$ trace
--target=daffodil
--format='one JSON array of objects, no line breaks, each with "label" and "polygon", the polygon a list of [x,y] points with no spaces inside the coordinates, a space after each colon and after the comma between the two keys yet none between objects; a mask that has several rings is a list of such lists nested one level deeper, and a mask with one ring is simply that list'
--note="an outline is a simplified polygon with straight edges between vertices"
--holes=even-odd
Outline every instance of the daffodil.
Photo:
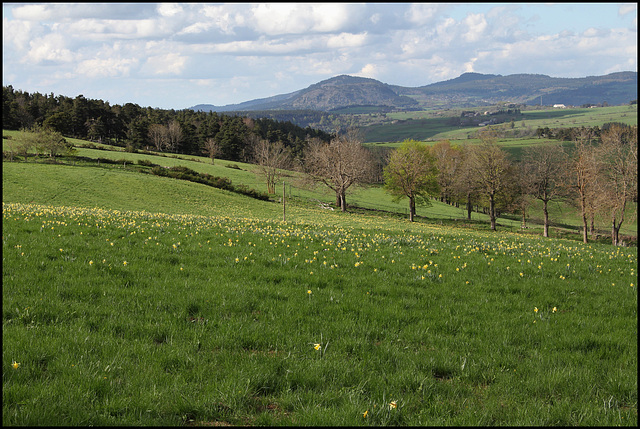
[{"label": "daffodil", "polygon": [[552,310],[553,313],[554,311],[554,314],[557,310],[558,309],[554,306]]},{"label": "daffodil", "polygon": [[14,361],[12,364],[12,366],[14,369],[18,369],[18,368],[20,365],[20,363]]},{"label": "daffodil", "polygon": [[536,312],[538,312],[538,308],[536,307],[534,307],[534,312],[538,313]]},{"label": "daffodil", "polygon": [[397,408],[397,404],[396,401],[391,401],[389,405],[389,409],[391,410]]},{"label": "daffodil", "polygon": [[319,350],[321,347],[321,345],[319,344],[314,344],[314,348],[315,350]]},{"label": "daffodil", "polygon": [[368,410],[366,410],[363,414],[363,418],[366,418],[368,414]]}]

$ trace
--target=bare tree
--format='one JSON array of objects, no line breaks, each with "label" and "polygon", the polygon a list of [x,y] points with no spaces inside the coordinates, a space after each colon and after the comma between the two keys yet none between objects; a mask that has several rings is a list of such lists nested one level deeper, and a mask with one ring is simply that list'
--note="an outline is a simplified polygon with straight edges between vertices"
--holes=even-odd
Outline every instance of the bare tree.
[{"label": "bare tree", "polygon": [[148,133],[149,138],[158,152],[162,151],[166,147],[167,143],[167,127],[163,125],[157,124],[153,124],[149,126]]},{"label": "bare tree", "polygon": [[595,207],[595,201],[597,194],[597,165],[594,148],[592,144],[593,134],[590,130],[582,129],[575,140],[575,149],[569,165],[569,169],[572,176],[565,186],[575,193],[577,202],[580,209],[583,229],[583,242],[588,243],[588,218],[590,214],[594,213]]},{"label": "bare tree", "polygon": [[310,140],[306,153],[303,167],[308,176],[316,183],[322,183],[336,193],[336,205],[340,207],[342,211],[346,211],[346,192],[352,185],[365,183],[371,175],[373,164],[369,153],[362,145],[362,140],[356,131],[350,130],[345,135],[336,137],[328,144],[324,143],[317,139]]},{"label": "bare tree", "polygon": [[214,161],[217,156],[220,152],[220,147],[219,143],[215,140],[216,139],[211,137],[206,139],[204,146],[204,150],[209,157],[210,157],[212,165],[214,164]]},{"label": "bare tree", "polygon": [[167,127],[167,146],[169,150],[174,152],[177,151],[179,145],[183,138],[183,134],[179,121],[175,120],[170,121]]},{"label": "bare tree", "polygon": [[462,161],[462,154],[460,149],[456,147],[452,147],[448,139],[437,143],[429,150],[436,160],[436,165],[438,172],[437,180],[440,188],[441,201],[450,204],[454,193],[454,184],[456,176],[460,174],[460,169]]},{"label": "bare tree", "polygon": [[384,171],[385,181],[385,188],[398,199],[405,197],[409,199],[409,221],[413,223],[416,210],[416,200],[427,202],[429,196],[437,196],[438,189],[436,159],[430,152],[429,147],[412,140],[406,140],[399,148],[390,154],[388,163]]},{"label": "bare tree", "polygon": [[566,169],[567,163],[567,156],[562,146],[553,144],[542,145],[530,147],[525,150],[522,162],[521,177],[525,193],[541,201],[543,205],[544,225],[543,237],[549,237],[549,223],[548,203],[553,200],[561,198],[564,194],[562,184],[563,173]]},{"label": "bare tree", "polygon": [[497,145],[495,134],[489,130],[481,133],[482,144],[469,147],[467,168],[469,168],[474,187],[487,196],[489,204],[489,213],[491,229],[496,231],[496,198],[500,193],[506,189],[512,179],[511,177],[513,172],[506,153]]},{"label": "bare tree", "polygon": [[599,208],[608,215],[611,222],[611,229],[612,244],[616,247],[619,243],[619,231],[625,219],[625,212],[628,202],[637,197],[637,127],[626,129],[619,125],[614,125],[602,133],[600,146],[595,150],[595,156],[598,162],[599,192]]},{"label": "bare tree", "polygon": [[471,160],[470,153],[470,146],[462,146],[460,149],[460,159],[461,157],[459,173],[455,176],[452,184],[453,188],[453,193],[458,200],[464,201],[467,214],[467,219],[471,221],[473,205],[478,199],[479,191],[477,187],[469,164]]},{"label": "bare tree", "polygon": [[287,169],[291,167],[291,151],[280,141],[273,143],[265,139],[257,139],[257,143],[253,146],[254,156],[254,160],[258,167],[258,174],[265,179],[267,186],[267,192],[275,195],[276,185],[279,180],[283,169]]}]

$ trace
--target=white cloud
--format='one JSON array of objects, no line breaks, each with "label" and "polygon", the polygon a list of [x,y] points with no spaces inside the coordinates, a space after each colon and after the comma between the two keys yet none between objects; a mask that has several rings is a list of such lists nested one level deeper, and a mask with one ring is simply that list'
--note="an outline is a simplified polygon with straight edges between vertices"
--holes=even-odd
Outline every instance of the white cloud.
[{"label": "white cloud", "polygon": [[49,34],[43,37],[35,39],[29,42],[30,48],[25,58],[31,63],[38,64],[38,63],[47,62],[68,63],[74,61],[74,55],[70,50],[66,48],[65,39],[61,34]]},{"label": "white cloud", "polygon": [[625,4],[621,4],[619,7],[618,13],[620,16],[624,16],[629,13],[634,13],[634,11],[637,15],[637,4],[631,4],[627,3]]},{"label": "white cloud", "polygon": [[[191,3],[47,3],[47,4],[3,4],[3,81],[16,87],[34,85],[47,92],[80,84],[73,79],[83,79],[83,85],[99,79],[101,93],[108,93],[108,88],[139,87],[135,94],[155,94],[156,90],[143,88],[161,81],[184,82],[173,87],[198,95],[198,90],[187,91],[189,83],[201,89],[208,85],[229,87],[223,92],[231,98],[235,84],[239,99],[224,101],[235,102],[297,90],[317,81],[341,74],[360,75],[399,85],[418,86],[455,77],[469,71],[500,74],[523,73],[542,73],[557,76],[573,77],[637,69],[637,5],[582,4],[569,21],[580,21],[578,26],[557,16],[566,11],[566,5],[478,4],[310,3],[209,4]],[[176,92],[176,102],[166,99],[172,92],[163,90],[163,99],[158,101],[126,100],[148,105],[188,103]],[[134,94],[130,91],[120,91],[125,96]],[[45,81],[51,88],[41,88]]]},{"label": "white cloud", "polygon": [[171,17],[180,13],[184,11],[183,10],[179,3],[161,3],[157,8],[159,14],[166,17]]},{"label": "white cloud", "polygon": [[251,7],[251,14],[248,18],[256,31],[268,35],[301,34],[311,32],[317,33],[330,32],[336,32],[345,30],[352,19],[361,17],[362,9],[360,5],[352,4],[324,3],[319,4],[297,3],[261,3]]},{"label": "white cloud", "polygon": [[3,24],[2,28],[3,34],[3,48],[11,46],[15,47],[17,50],[22,51],[28,46],[30,41],[34,36],[34,31],[35,24],[29,21],[15,20],[10,21],[6,18],[3,18]]},{"label": "white cloud", "polygon": [[376,79],[380,76],[381,73],[380,66],[371,63],[367,63],[358,73],[355,73],[355,75],[363,77],[371,78]]},{"label": "white cloud", "polygon": [[53,15],[52,11],[47,5],[39,4],[28,4],[28,5],[16,7],[12,11],[13,18],[31,21],[44,21],[50,19]]},{"label": "white cloud", "polygon": [[487,27],[487,22],[483,14],[470,14],[463,21],[467,28],[467,30],[463,37],[468,42],[477,42],[481,40],[484,32]]},{"label": "white cloud", "polygon": [[186,64],[187,58],[176,53],[167,53],[167,54],[151,56],[147,58],[144,68],[149,72],[155,75],[179,75],[184,69]]},{"label": "white cloud", "polygon": [[99,59],[95,58],[81,61],[76,68],[75,72],[80,75],[91,78],[104,77],[124,77],[129,76],[132,67],[137,65],[139,61],[136,59],[119,59],[115,58],[103,59]]},{"label": "white cloud", "polygon": [[357,47],[361,46],[365,44],[367,40],[367,34],[365,33],[359,34],[341,33],[334,36],[328,36],[326,43],[327,47],[334,49],[349,47]]}]

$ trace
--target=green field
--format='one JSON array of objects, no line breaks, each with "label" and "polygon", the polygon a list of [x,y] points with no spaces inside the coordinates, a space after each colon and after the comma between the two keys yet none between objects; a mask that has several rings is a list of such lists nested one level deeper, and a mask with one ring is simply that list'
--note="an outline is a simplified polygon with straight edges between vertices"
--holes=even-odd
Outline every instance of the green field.
[{"label": "green field", "polygon": [[[125,152],[123,148],[95,144],[108,150],[101,150],[78,147],[76,156],[94,159],[120,160],[120,165],[102,165],[96,170],[96,164],[87,164],[82,161],[75,161],[71,158],[59,161],[60,165],[81,166],[85,170],[77,173],[82,175],[81,183],[91,183],[92,174],[103,175],[114,169],[129,171],[133,174],[135,165],[140,161],[147,161],[167,167],[183,165],[195,171],[229,179],[235,184],[241,184],[260,191],[266,191],[266,185],[256,173],[256,165],[218,160],[212,165],[209,158],[187,155],[169,155],[159,156]],[[33,176],[40,181],[40,185],[28,190],[22,190],[18,187],[4,186],[3,201],[10,202],[30,201],[45,204],[61,204],[84,205],[90,196],[74,183],[65,183],[66,173],[56,173],[56,169],[48,164],[30,162],[26,163],[5,163],[3,170],[3,182],[18,185],[24,175]],[[361,188],[353,187],[347,195],[347,203],[353,206],[377,212],[377,215],[408,217],[408,200],[396,201],[378,185]],[[294,172],[284,172],[283,179],[286,183],[287,199],[292,199],[305,206],[319,207],[321,202],[326,204],[335,202],[335,197],[327,188],[319,187],[311,189],[301,180],[301,176]],[[552,224],[552,236],[581,238],[578,229],[580,224],[576,209],[564,203],[553,203],[550,207],[550,217]],[[418,206],[417,213],[419,222],[443,222],[447,224],[468,224],[465,210],[433,200],[430,206]],[[502,139],[497,143],[516,160],[524,148],[536,144],[559,144],[558,142],[539,139]],[[537,202],[531,207],[527,233],[542,234],[542,206]],[[623,225],[621,234],[628,236],[637,236],[636,204],[631,204],[626,215],[628,220]],[[498,221],[499,227],[514,231],[520,230],[521,222],[520,216],[505,214]],[[488,215],[473,211],[471,226],[482,228],[488,226]],[[597,222],[602,242],[607,242],[608,224],[606,219],[598,218]],[[77,193],[81,199],[68,202],[65,198],[57,199],[60,192],[54,192],[54,188],[68,189],[61,194]],[[19,132],[3,130],[3,135],[19,139]],[[82,140],[68,139],[79,147],[90,143]],[[113,199],[105,198],[103,208],[117,208],[111,206]],[[276,198],[280,198],[283,187],[278,185]],[[466,140],[463,144],[474,144],[475,140]],[[182,205],[178,205],[177,210],[185,210]],[[106,189],[95,192],[112,192]],[[129,197],[119,198],[126,202]],[[3,140],[5,151],[7,142]],[[144,210],[153,209],[145,206]]]},{"label": "green field", "polygon": [[[462,110],[433,111],[390,113],[386,115],[387,119],[398,121],[394,123],[383,123],[362,128],[366,142],[400,142],[405,139],[413,139],[421,141],[446,139],[463,141],[469,139],[480,127],[476,126],[466,127],[458,127],[456,120]],[[591,108],[579,108],[532,110],[523,110],[521,116],[515,116],[513,132],[534,130],[545,127],[554,128],[585,127],[600,126],[609,122],[619,122],[631,125],[637,125],[637,104],[631,105]],[[484,107],[472,109],[480,112],[492,109]]]},{"label": "green field", "polygon": [[[3,162],[3,425],[577,425],[637,426],[637,249],[512,233],[507,222],[519,226],[519,220],[501,219],[499,231],[455,227],[448,215],[463,217],[461,210],[438,203],[419,211],[420,222],[411,223],[391,213],[343,213],[320,208],[313,198],[332,201],[332,195],[300,188],[288,201],[284,223],[281,203],[261,201],[198,184],[139,173],[133,162],[146,157],[163,166],[179,164],[257,187],[262,186],[246,163],[230,169],[225,161],[187,160],[80,148],[77,155],[127,160],[128,166],[65,160],[65,164]],[[347,196],[359,204],[380,204],[385,197],[380,187]]]}]

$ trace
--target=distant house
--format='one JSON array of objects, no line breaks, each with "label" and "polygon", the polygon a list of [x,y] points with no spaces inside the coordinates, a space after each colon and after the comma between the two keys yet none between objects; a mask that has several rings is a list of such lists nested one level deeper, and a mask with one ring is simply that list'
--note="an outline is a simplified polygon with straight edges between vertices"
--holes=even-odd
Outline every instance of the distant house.
[{"label": "distant house", "polygon": [[565,108],[567,107],[563,104],[554,104],[553,107],[556,108]]}]

